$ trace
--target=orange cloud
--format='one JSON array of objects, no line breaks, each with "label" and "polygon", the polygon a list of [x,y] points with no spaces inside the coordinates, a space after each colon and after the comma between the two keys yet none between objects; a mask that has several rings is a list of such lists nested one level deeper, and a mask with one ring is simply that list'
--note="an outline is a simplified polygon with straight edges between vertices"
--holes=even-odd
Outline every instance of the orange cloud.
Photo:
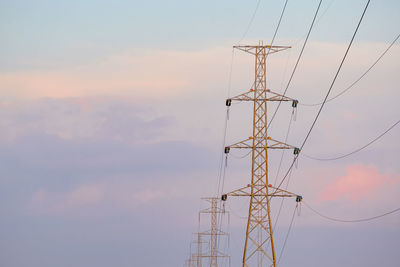
[{"label": "orange cloud", "polygon": [[394,177],[388,174],[380,174],[378,168],[373,166],[357,165],[352,165],[347,167],[345,176],[336,178],[334,182],[329,185],[320,193],[319,198],[321,200],[335,200],[344,199],[356,202],[363,198],[371,198],[376,191],[387,185],[397,183],[399,177]]}]

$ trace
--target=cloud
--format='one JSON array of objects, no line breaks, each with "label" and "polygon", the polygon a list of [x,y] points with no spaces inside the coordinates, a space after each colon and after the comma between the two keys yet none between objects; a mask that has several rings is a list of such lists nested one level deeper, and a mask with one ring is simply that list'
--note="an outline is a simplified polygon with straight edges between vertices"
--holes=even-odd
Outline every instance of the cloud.
[{"label": "cloud", "polygon": [[361,199],[366,198],[370,199],[375,197],[375,193],[384,187],[392,185],[400,181],[400,175],[384,174],[380,173],[377,167],[373,166],[357,165],[352,165],[347,167],[345,175],[337,178],[320,193],[319,199],[325,201],[334,201],[343,199],[357,202]]},{"label": "cloud", "polygon": [[[28,71],[21,71],[0,73],[0,93],[4,96],[23,98],[40,98],[45,97],[58,98],[106,95],[122,95],[146,98],[156,98],[174,95],[187,91],[214,79],[211,77],[218,77],[216,71],[221,69],[221,61],[225,62],[220,55],[230,51],[220,48],[201,51],[148,50],[140,49],[125,51],[100,57],[90,62],[68,68]],[[209,77],[204,79],[205,75]]]},{"label": "cloud", "polygon": [[138,189],[137,181],[130,182],[112,181],[105,181],[101,183],[81,184],[66,192],[59,192],[42,188],[33,193],[27,207],[30,213],[38,215],[43,214],[53,215],[84,214],[86,211],[91,213],[102,210],[106,213],[105,209],[111,207],[118,210],[134,209],[140,206],[147,205],[157,200],[169,198],[174,196],[165,189],[152,189],[148,188],[142,189]]},{"label": "cloud", "polygon": [[87,184],[85,185],[81,185],[75,188],[71,192],[63,193],[51,192],[45,189],[41,189],[35,192],[32,197],[30,202],[28,205],[30,210],[35,213],[37,212],[42,213],[61,213],[79,208],[80,209],[91,208],[99,204],[103,200],[105,193],[105,187],[100,184]]},{"label": "cloud", "polygon": [[53,99],[49,98],[27,101],[6,101],[0,102],[2,109],[0,116],[0,126],[4,129],[0,134],[2,138],[0,142],[6,142],[35,133],[44,133],[50,135],[56,135],[64,139],[89,138],[93,140],[105,139],[130,143],[152,142],[160,140],[164,134],[166,129],[174,125],[174,118],[170,116],[154,114],[151,108],[146,107],[131,98],[111,97],[81,97],[78,98]]},{"label": "cloud", "polygon": [[[229,66],[231,48],[219,46],[205,49],[188,51],[167,49],[128,49],[102,55],[69,67],[54,67],[46,69],[28,71],[0,72],[0,93],[4,96],[23,98],[58,98],[109,95],[122,95],[145,99],[163,98],[184,94],[202,92],[215,92],[215,87],[226,86],[227,70]],[[320,98],[320,86],[325,86],[326,79],[330,78],[337,65],[337,60],[342,54],[345,48],[344,43],[310,42],[308,49],[314,53],[308,54],[301,64],[300,72],[295,78],[297,87],[306,89],[307,96]],[[378,43],[359,43],[352,51],[351,56],[346,63],[345,75],[360,75],[360,66],[368,66],[377,55],[386,48],[388,44]],[[252,69],[248,68],[251,57],[245,53],[239,53],[235,54],[233,74],[234,83],[240,88],[248,83],[247,79],[252,79]],[[273,68],[269,69],[269,77],[282,77],[282,71],[287,63],[286,51],[270,57]],[[396,57],[390,58],[386,55],[384,69],[390,71],[397,64]],[[281,87],[281,79],[270,79],[269,86],[275,90]],[[312,80],[318,90],[310,92],[309,80]],[[291,53],[295,54],[300,47],[294,46]],[[290,66],[294,63],[295,58],[291,57]],[[391,50],[399,49],[396,44]],[[370,51],[372,46],[377,51]],[[349,84],[339,84],[344,87]],[[315,65],[320,66],[316,71]],[[339,79],[338,83],[343,82]]]}]

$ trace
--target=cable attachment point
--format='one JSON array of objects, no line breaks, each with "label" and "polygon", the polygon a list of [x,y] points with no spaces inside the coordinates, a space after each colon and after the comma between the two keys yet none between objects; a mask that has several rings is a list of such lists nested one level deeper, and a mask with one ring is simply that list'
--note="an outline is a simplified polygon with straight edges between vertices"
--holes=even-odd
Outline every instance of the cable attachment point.
[{"label": "cable attachment point", "polygon": [[294,152],[293,153],[294,155],[298,155],[300,152],[300,148],[296,148],[298,147],[294,148]]},{"label": "cable attachment point", "polygon": [[232,100],[230,99],[226,99],[226,106],[229,106],[227,107],[231,106]]},{"label": "cable attachment point", "polygon": [[296,198],[296,202],[298,203],[302,201],[303,197],[301,195],[297,195]]},{"label": "cable attachment point", "polygon": [[292,115],[293,121],[296,121],[297,117],[297,110],[298,100],[293,100],[292,103],[293,110],[292,111]]},{"label": "cable attachment point", "polygon": [[230,152],[230,148],[228,145],[226,148],[225,146],[224,153],[227,154]]},{"label": "cable attachment point", "polygon": [[221,197],[221,199],[222,201],[226,201],[227,199],[227,194],[223,194]]}]

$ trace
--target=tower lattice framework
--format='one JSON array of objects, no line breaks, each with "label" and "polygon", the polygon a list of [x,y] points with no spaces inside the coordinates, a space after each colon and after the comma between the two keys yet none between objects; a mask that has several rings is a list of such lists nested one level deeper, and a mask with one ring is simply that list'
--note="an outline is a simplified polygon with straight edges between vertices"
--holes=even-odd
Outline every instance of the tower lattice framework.
[{"label": "tower lattice framework", "polygon": [[270,46],[261,44],[254,46],[235,46],[234,48],[247,52],[255,56],[255,75],[253,88],[247,92],[226,100],[226,105],[230,106],[232,101],[248,101],[253,102],[253,120],[252,135],[249,139],[236,143],[225,148],[225,153],[229,153],[231,148],[247,149],[251,149],[252,162],[251,167],[251,183],[244,187],[223,195],[221,200],[226,200],[228,196],[248,196],[250,199],[243,257],[243,267],[248,266],[271,266],[276,267],[276,256],[271,219],[271,214],[270,203],[271,197],[297,197],[296,200],[301,200],[301,197],[289,192],[275,188],[269,185],[268,176],[268,149],[294,149],[294,153],[298,153],[298,149],[282,142],[273,139],[267,135],[267,101],[292,101],[292,107],[297,106],[298,101],[290,98],[270,91],[266,85],[266,61],[268,54],[275,53],[290,48],[283,46]]},{"label": "tower lattice framework", "polygon": [[[196,242],[197,253],[191,254],[190,258],[187,262],[186,265],[190,267],[205,267],[203,266],[212,267],[218,267],[221,262],[230,264],[230,257],[226,254],[219,250],[219,243],[221,243],[221,237],[229,238],[227,233],[223,232],[220,228],[221,228],[221,224],[222,216],[218,215],[228,214],[223,208],[219,207],[220,199],[216,197],[209,197],[207,198],[202,198],[204,201],[208,202],[209,206],[208,208],[204,209],[199,212],[199,229],[202,225],[201,220],[202,215],[208,217],[209,217],[209,226],[207,226],[208,229],[204,231],[196,233]],[[226,243],[230,240],[225,240]]]}]

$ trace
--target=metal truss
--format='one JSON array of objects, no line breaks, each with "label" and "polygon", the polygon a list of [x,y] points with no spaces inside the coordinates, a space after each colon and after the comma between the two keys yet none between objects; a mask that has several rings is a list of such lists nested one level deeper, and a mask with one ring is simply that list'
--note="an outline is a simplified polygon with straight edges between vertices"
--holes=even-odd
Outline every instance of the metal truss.
[{"label": "metal truss", "polygon": [[296,108],[298,101],[296,100],[270,91],[266,85],[266,61],[267,55],[291,48],[287,46],[272,46],[260,44],[253,46],[235,46],[234,48],[251,54],[255,56],[255,66],[254,87],[249,91],[234,97],[227,99],[226,103],[229,107],[232,101],[248,101],[253,102],[253,128],[252,136],[247,139],[225,147],[225,153],[229,153],[231,148],[245,149],[251,149],[252,154],[251,183],[246,186],[222,195],[222,200],[226,200],[228,196],[245,196],[250,198],[248,219],[247,223],[242,265],[244,267],[249,266],[267,266],[276,267],[276,259],[271,217],[270,201],[271,197],[296,197],[296,201],[301,201],[301,197],[293,193],[273,187],[268,184],[268,149],[294,149],[294,153],[298,153],[298,148],[268,137],[267,132],[267,101],[293,101],[292,106]]}]

